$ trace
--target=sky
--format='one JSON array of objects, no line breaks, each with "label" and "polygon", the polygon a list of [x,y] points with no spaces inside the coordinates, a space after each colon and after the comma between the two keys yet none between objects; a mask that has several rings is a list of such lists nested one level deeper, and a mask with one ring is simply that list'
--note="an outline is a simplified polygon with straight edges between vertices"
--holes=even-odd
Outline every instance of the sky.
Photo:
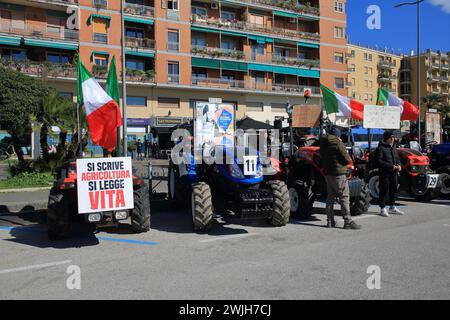
[{"label": "sky", "polygon": [[[368,46],[375,48],[383,49],[387,47],[390,52],[393,48],[395,53],[402,53],[409,54],[412,49],[416,53],[417,43],[417,6],[405,6],[398,8],[394,8],[394,5],[404,2],[415,2],[415,0],[347,0],[347,30],[349,37],[349,42],[353,44]],[[429,48],[435,51],[440,50],[444,52],[450,52],[450,0],[425,0],[421,5],[421,52]],[[380,8],[381,28],[378,30],[369,30],[367,26],[367,21],[370,15],[365,13],[370,5],[375,5]]]}]

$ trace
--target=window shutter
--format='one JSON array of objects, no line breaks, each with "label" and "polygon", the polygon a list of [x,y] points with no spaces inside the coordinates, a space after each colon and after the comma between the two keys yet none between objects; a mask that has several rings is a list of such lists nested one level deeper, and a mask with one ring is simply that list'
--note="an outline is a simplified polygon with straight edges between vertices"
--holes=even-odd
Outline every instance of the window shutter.
[{"label": "window shutter", "polygon": [[93,22],[93,32],[95,33],[99,33],[106,34],[107,32],[107,21],[105,21],[101,19],[95,18]]}]

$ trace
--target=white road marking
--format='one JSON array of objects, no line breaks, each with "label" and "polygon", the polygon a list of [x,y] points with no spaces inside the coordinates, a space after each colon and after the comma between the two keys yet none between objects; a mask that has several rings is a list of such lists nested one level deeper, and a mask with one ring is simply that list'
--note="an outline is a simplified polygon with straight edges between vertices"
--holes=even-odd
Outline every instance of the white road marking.
[{"label": "white road marking", "polygon": [[210,238],[201,240],[198,242],[204,243],[218,241],[223,240],[227,240],[232,239],[245,237],[259,235],[258,233],[244,233],[246,234],[242,234],[230,235],[225,236]]},{"label": "white road marking", "polygon": [[71,263],[71,260],[66,260],[62,261],[54,262],[43,264],[26,266],[24,267],[14,268],[10,269],[0,270],[0,274],[4,274],[16,272],[25,271],[29,270],[45,268],[60,265],[67,264]]}]

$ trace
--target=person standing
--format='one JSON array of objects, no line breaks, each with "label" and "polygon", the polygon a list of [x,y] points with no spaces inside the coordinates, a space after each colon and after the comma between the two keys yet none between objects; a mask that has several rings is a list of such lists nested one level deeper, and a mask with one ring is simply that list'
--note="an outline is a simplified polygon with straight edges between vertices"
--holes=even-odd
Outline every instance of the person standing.
[{"label": "person standing", "polygon": [[143,160],[144,145],[143,144],[140,139],[138,139],[136,144],[137,152],[137,158],[138,162],[139,160]]},{"label": "person standing", "polygon": [[[387,130],[383,135],[383,141],[379,143],[379,145],[375,152],[375,160],[379,170],[379,194],[380,216],[387,217],[391,214],[398,214],[402,215],[405,213],[398,209],[395,205],[397,195],[398,183],[398,175],[401,170],[401,164],[397,149],[395,145],[395,137],[393,133]],[[386,204],[390,205],[389,212],[386,208]]]},{"label": "person standing", "polygon": [[343,143],[340,138],[340,131],[337,127],[333,127],[330,131],[328,135],[322,136],[320,140],[320,153],[324,170],[325,170],[325,177],[327,185],[326,211],[327,215],[327,227],[332,228],[337,226],[334,216],[334,203],[337,196],[339,199],[341,207],[341,211],[344,221],[344,229],[361,229],[361,226],[355,223],[352,219],[350,213],[350,194],[348,180],[346,175],[348,171],[348,166],[351,162],[351,159]]}]

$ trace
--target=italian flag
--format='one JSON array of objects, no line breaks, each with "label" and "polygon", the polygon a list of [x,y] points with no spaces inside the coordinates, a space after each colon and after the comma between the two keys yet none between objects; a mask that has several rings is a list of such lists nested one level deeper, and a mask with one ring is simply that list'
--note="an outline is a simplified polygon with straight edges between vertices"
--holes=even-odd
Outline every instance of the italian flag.
[{"label": "italian flag", "polygon": [[79,58],[77,69],[78,104],[84,104],[91,138],[93,143],[102,147],[111,152],[117,146],[117,128],[122,126],[122,116],[117,102],[107,94],[104,90],[92,76],[83,64]]},{"label": "italian flag", "polygon": [[377,104],[384,106],[397,106],[401,108],[401,121],[410,120],[415,122],[418,118],[419,112],[418,107],[409,102],[406,101],[394,95],[388,91],[382,88],[379,88],[378,93]]},{"label": "italian flag", "polygon": [[364,114],[364,104],[350,98],[342,96],[326,87],[321,85],[325,109],[327,114],[336,113],[342,113],[345,117],[350,118],[357,120],[363,120]]}]

